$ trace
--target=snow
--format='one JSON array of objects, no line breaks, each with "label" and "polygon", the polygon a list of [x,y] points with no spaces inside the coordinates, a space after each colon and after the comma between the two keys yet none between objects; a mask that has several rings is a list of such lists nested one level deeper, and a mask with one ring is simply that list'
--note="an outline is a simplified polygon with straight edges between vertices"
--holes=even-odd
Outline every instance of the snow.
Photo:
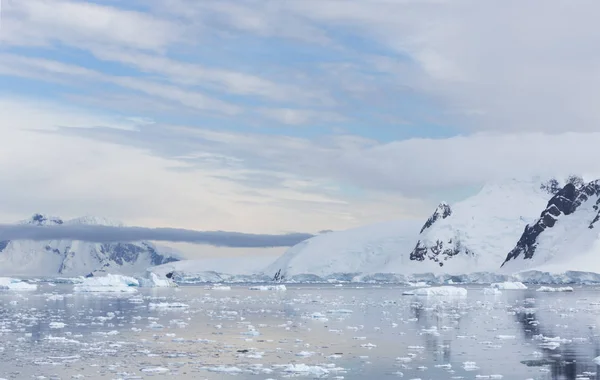
[{"label": "snow", "polygon": [[537,239],[535,253],[531,259],[525,259],[521,255],[515,259],[507,261],[502,269],[502,273],[515,273],[521,271],[534,270],[556,274],[560,274],[569,271],[591,272],[600,273],[600,261],[597,254],[600,250],[600,223],[593,228],[589,228],[591,222],[598,215],[597,204],[600,198],[596,195],[592,195],[585,201],[570,215],[560,214],[554,226],[543,231]]},{"label": "snow", "polygon": [[[423,273],[461,275],[479,272],[493,273],[498,271],[507,254],[514,246],[528,223],[534,222],[552,195],[540,189],[540,180],[535,178],[526,180],[512,180],[485,185],[477,194],[451,206],[452,214],[444,219],[439,218],[428,228],[418,234],[425,220],[407,220],[386,222],[335,232],[326,233],[304,241],[291,248],[287,252],[264,269],[265,274],[272,277],[280,270],[285,279],[300,276],[317,276],[323,278],[340,274],[363,274],[390,273],[408,275]],[[443,266],[427,258],[423,261],[410,260],[410,255],[419,240],[427,246],[433,246],[439,241],[447,248],[457,248],[458,254],[442,261]]]},{"label": "snow", "polygon": [[221,274],[234,275],[246,275],[260,272],[267,265],[275,260],[278,256],[268,255],[248,255],[244,256],[237,256],[188,260],[182,260],[160,265],[150,269],[161,277],[171,272],[178,272],[183,276],[190,277],[209,272],[216,272]]},{"label": "snow", "polygon": [[111,292],[132,293],[137,292],[136,286],[137,287],[141,286],[139,282],[136,278],[120,275],[107,274],[106,276],[86,278],[81,284],[74,286],[74,292]]},{"label": "snow", "polygon": [[418,288],[413,291],[414,295],[421,296],[431,296],[431,297],[435,296],[458,297],[467,297],[467,289],[461,287],[447,286],[441,286],[439,287],[434,287]]},{"label": "snow", "polygon": [[12,278],[0,277],[0,290],[26,291],[33,291],[37,289],[37,285],[28,283],[21,280]]},{"label": "snow", "polygon": [[512,282],[506,281],[508,282],[494,283],[491,284],[491,288],[499,289],[504,290],[522,290],[527,289],[527,286],[525,285],[521,282]]},{"label": "snow", "polygon": [[[497,271],[509,252],[513,248],[527,224],[535,221],[552,195],[540,189],[540,180],[536,178],[528,180],[513,180],[486,184],[477,194],[451,206],[452,214],[444,219],[438,219],[431,227],[426,229],[419,237],[422,246],[433,247],[441,243],[443,249],[458,250],[458,255],[439,258],[443,266],[427,258],[421,262],[423,270],[421,272],[431,271],[436,273],[465,274],[478,271]],[[397,266],[390,265],[390,271],[394,272],[407,264],[406,255],[400,255],[404,260]]]},{"label": "snow", "polygon": [[365,273],[378,272],[383,268],[398,254],[410,252],[415,244],[417,235],[422,221],[418,220],[410,221],[393,221],[374,224],[342,231],[325,233],[302,242],[291,248],[283,255],[262,271],[272,278],[281,268],[283,276],[288,277],[299,275],[313,275],[324,277],[337,273]]}]

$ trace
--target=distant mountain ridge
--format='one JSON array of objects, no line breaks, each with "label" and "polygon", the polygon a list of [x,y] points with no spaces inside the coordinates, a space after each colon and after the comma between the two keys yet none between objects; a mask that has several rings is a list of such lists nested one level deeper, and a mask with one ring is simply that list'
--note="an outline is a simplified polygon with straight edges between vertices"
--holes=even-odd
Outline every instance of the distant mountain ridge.
[{"label": "distant mountain ridge", "polygon": [[[58,275],[67,276],[77,276],[103,272],[132,274],[144,272],[150,266],[159,265],[180,260],[179,254],[169,249],[158,247],[149,242],[121,243],[94,243],[62,239],[64,240],[34,241],[25,240],[5,241],[0,241],[0,274],[13,275],[48,276]],[[59,217],[40,214],[34,214],[31,218],[18,222],[41,227],[56,225],[82,225],[123,226],[121,222],[99,217],[89,216],[68,220],[64,220]]]}]

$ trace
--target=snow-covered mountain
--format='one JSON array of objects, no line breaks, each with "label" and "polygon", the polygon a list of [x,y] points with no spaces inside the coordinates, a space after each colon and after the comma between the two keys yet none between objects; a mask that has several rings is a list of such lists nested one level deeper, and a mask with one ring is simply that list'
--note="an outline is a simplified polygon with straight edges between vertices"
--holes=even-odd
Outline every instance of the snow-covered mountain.
[{"label": "snow-covered mountain", "polygon": [[336,273],[365,273],[376,272],[386,267],[396,255],[408,253],[413,245],[420,226],[419,221],[393,221],[379,223],[341,231],[325,233],[302,242],[289,249],[263,271],[266,275],[288,278],[296,275],[307,274],[323,277]]},{"label": "snow-covered mountain", "polygon": [[[13,241],[0,241],[0,274],[5,275],[40,276],[50,276],[54,275],[73,276],[85,275],[94,272],[127,273],[143,273],[148,267],[179,260],[178,254],[167,248],[158,247],[148,242],[124,243],[96,243],[68,240],[37,241],[21,240]],[[97,217],[85,217],[69,220],[39,214],[35,214],[31,218],[19,223],[42,227],[52,225],[75,225],[82,224],[89,225],[122,226],[119,222]]]},{"label": "snow-covered mountain", "polygon": [[515,246],[508,254],[502,266],[504,272],[514,272],[533,268],[550,272],[563,272],[567,270],[573,270],[593,272],[600,272],[600,180],[585,183],[577,179],[568,183],[552,197],[538,219],[526,227]]},{"label": "snow-covered mountain", "polygon": [[394,221],[365,226],[344,231],[326,233],[307,240],[293,247],[264,270],[265,275],[289,277],[302,274],[309,274],[324,277],[337,273],[386,273],[409,274],[423,273],[446,274],[463,274],[475,272],[494,272],[499,269],[507,254],[514,246],[526,225],[535,221],[540,211],[552,196],[550,186],[537,179],[525,180],[512,180],[487,184],[476,194],[453,205],[442,202],[423,225],[413,221]]},{"label": "snow-covered mountain", "polygon": [[[525,226],[535,220],[552,194],[537,179],[527,180],[514,180],[487,184],[475,195],[452,206],[442,202],[424,225],[414,248],[409,255],[410,260],[424,263],[433,262],[445,273],[468,273],[474,271],[496,271],[521,234]],[[423,265],[424,269],[430,265]]]}]

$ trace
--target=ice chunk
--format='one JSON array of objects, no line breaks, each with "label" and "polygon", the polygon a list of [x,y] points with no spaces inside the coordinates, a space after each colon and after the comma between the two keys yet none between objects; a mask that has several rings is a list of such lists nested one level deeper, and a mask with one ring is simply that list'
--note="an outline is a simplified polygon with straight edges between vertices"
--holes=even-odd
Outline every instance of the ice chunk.
[{"label": "ice chunk", "polygon": [[459,297],[467,297],[467,289],[461,287],[447,286],[441,286],[438,287],[421,288],[414,290],[414,294],[420,296],[438,296]]},{"label": "ice chunk", "polygon": [[575,290],[571,287],[555,287],[541,286],[541,287],[536,290],[536,291],[541,292],[572,292]]},{"label": "ice chunk", "polygon": [[330,371],[320,366],[310,366],[305,364],[299,363],[301,364],[290,364],[286,366],[283,370],[283,372],[300,375],[305,376],[314,376],[318,377],[328,375]]},{"label": "ice chunk", "polygon": [[491,286],[493,288],[503,290],[523,290],[527,289],[527,285],[526,287],[522,282],[512,282],[506,281],[508,282],[492,283]]}]

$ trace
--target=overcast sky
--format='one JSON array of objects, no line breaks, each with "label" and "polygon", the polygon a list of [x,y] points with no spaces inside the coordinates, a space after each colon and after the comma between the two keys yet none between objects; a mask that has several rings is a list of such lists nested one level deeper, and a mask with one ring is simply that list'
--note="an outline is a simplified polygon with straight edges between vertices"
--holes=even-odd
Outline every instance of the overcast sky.
[{"label": "overcast sky", "polygon": [[[3,0],[0,30],[0,223],[10,223],[38,212],[62,216],[100,215],[121,220],[128,225],[275,234],[345,228],[382,220],[426,217],[440,200],[457,200],[472,192],[485,181],[512,176],[581,174],[596,177],[598,170],[596,154],[600,141],[600,29],[597,25],[598,1],[328,0],[114,0],[80,1],[50,0]],[[205,246],[195,252],[212,254]]]}]

